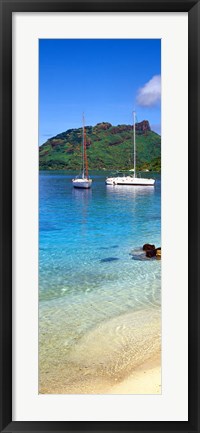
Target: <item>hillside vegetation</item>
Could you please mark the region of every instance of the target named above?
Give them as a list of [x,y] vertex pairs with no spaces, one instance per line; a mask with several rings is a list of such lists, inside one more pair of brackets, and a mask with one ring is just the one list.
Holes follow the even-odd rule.
[[[98,124],[94,127],[90,126],[86,126],[87,145],[87,153],[89,169],[124,170],[133,168],[133,127],[130,125],[122,125],[114,126],[109,123],[104,122]],[[70,129],[57,135],[47,140],[39,149],[39,165],[41,170],[47,170],[51,169],[56,170],[68,169],[73,170],[79,170],[81,166],[82,127],[77,129]],[[136,124],[137,163],[137,169],[140,170],[160,171],[161,167],[161,137],[156,133],[151,131],[148,120]]]

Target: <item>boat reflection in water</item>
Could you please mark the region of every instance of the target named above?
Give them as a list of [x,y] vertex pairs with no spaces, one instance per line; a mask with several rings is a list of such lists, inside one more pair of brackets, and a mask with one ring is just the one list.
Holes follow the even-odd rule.
[[106,192],[107,190],[107,194],[115,194],[115,195],[120,197],[120,198],[124,197],[125,198],[129,197],[133,197],[149,195],[149,196],[154,194],[155,193],[155,189],[154,185],[150,186],[144,186],[138,185],[128,186],[127,184],[125,188],[123,185],[107,185]]
[[92,198],[92,189],[84,188],[74,188],[72,191],[72,195],[74,202],[74,206],[77,212],[76,217],[79,222],[81,228],[82,234],[83,235],[85,236],[87,232],[88,219],[89,209]]

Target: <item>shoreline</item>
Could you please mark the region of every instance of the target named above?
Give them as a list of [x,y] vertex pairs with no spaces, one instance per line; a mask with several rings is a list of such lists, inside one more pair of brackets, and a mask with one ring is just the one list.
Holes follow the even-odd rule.
[[162,393],[161,382],[161,358],[159,353],[157,356],[152,358],[138,366],[130,373],[121,380],[116,380],[115,384],[112,380],[110,384],[105,378],[97,379],[96,377],[95,379],[89,378],[91,379],[90,383],[86,383],[85,390],[83,385],[81,392],[69,392],[63,386],[62,390],[56,392],[54,387],[53,390],[51,387],[40,392],[40,394],[46,394],[57,395],[61,394],[72,395],[139,395],[159,395]]
[[148,361],[135,368],[133,372],[126,378],[117,384],[111,387],[111,389],[105,394],[146,394],[144,395],[151,394],[158,394],[158,395],[162,393],[161,382],[161,366],[160,355],[156,358]]
[[159,394],[161,389],[161,364],[160,359],[161,355],[160,340],[160,311],[152,309],[129,313],[118,316],[107,321],[90,330],[68,351],[62,351],[61,346],[56,358],[52,357],[50,364],[40,360],[40,393],[45,394]]

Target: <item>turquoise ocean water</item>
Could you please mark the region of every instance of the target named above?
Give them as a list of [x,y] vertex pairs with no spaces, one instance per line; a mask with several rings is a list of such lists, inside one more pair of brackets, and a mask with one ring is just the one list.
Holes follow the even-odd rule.
[[[91,190],[74,189],[71,184],[72,172],[40,172],[39,255],[39,274],[40,350],[40,381],[42,392],[73,392],[69,377],[77,377],[77,373],[87,361],[82,354],[91,348],[91,342],[99,336],[101,326],[103,335],[110,329],[110,342],[114,340],[117,346],[131,343],[133,329],[135,324],[130,328],[130,314],[136,313],[137,321],[152,330],[159,315],[155,317],[160,308],[161,286],[161,260],[136,260],[143,243],[153,243],[157,246],[161,246],[161,186],[160,175],[154,175],[156,179],[155,187],[105,186],[106,171],[89,173],[94,181]],[[158,328],[146,341],[145,351],[151,351],[155,344],[148,348],[148,343],[158,337]],[[109,363],[103,359],[97,369],[99,377],[103,364]],[[102,348],[101,353],[106,353],[105,344],[100,338],[99,344]],[[127,356],[130,361],[136,355],[128,350]],[[81,356],[77,355],[77,347],[82,347]],[[63,384],[61,388],[54,386],[54,382]],[[77,392],[82,392],[77,384]],[[93,358],[92,369],[96,363]],[[93,346],[92,355],[96,351]],[[124,371],[121,363],[120,371]],[[146,312],[139,317],[140,312]],[[112,370],[113,365],[109,357]],[[89,336],[94,332],[94,337]]]

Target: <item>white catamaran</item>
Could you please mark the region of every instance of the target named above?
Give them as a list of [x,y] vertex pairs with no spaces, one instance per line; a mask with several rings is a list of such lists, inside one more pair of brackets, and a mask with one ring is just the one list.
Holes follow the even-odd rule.
[[134,118],[133,131],[134,154],[134,170],[133,168],[134,173],[133,175],[123,176],[118,176],[110,177],[106,178],[106,184],[109,185],[127,185],[132,186],[130,185],[147,186],[154,186],[155,182],[155,179],[151,179],[147,178],[137,177],[136,168],[136,128],[135,124],[136,124],[135,120],[135,116],[136,114],[134,110],[133,114]]
[[78,188],[85,188],[87,189],[91,187],[92,183],[92,179],[89,178],[88,171],[88,164],[86,150],[86,137],[85,124],[84,113],[83,115],[83,127],[82,146],[82,174],[73,179],[72,180],[73,187]]

